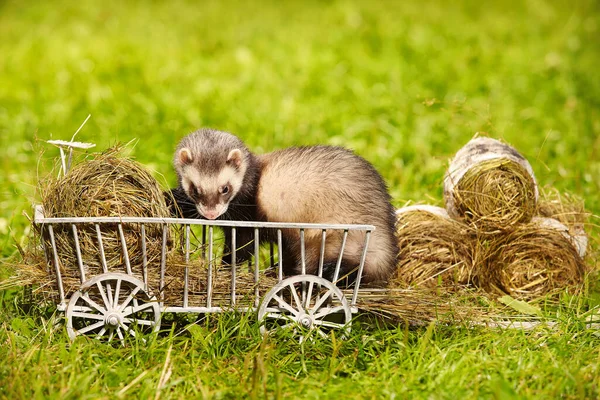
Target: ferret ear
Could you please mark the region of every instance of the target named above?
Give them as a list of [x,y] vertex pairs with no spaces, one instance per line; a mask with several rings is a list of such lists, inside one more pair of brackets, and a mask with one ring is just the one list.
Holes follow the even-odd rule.
[[227,159],[227,163],[234,166],[235,168],[239,168],[241,166],[243,159],[243,154],[241,150],[239,149],[234,149],[229,152]]
[[181,149],[180,149],[177,156],[178,162],[182,165],[186,165],[192,163],[193,159],[193,157],[190,149],[188,148],[183,148]]

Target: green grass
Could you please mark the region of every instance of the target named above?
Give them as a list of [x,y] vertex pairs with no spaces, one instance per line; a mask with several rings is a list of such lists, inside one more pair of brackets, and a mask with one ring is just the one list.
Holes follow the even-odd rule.
[[[430,326],[419,330],[356,327],[349,338],[308,342],[301,345],[282,335],[262,339],[252,319],[245,316],[228,316],[191,325],[182,332],[150,337],[146,343],[131,341],[126,348],[115,348],[81,339],[70,345],[62,329],[51,329],[52,323],[42,320],[34,321],[25,314],[17,314],[11,324],[0,331],[0,335],[7,357],[1,371],[4,384],[0,393],[9,398],[54,397],[67,398],[94,397],[102,393],[117,397],[154,397],[157,392],[167,398],[197,397],[216,398],[312,398],[341,396],[345,398],[468,398],[472,397],[497,398],[588,398],[597,397],[600,354],[597,336],[577,323],[563,321],[556,332],[540,329],[527,333],[516,330],[502,332],[478,328]],[[171,375],[164,386],[160,383],[165,370]]]
[[[139,139],[131,154],[175,185],[170,157],[179,138],[198,127],[209,126],[237,133],[254,151],[263,152],[292,145],[324,143],[348,146],[372,162],[388,182],[396,206],[409,200],[441,203],[441,184],[448,159],[478,131],[485,131],[516,146],[531,161],[539,182],[583,196],[590,212],[600,216],[600,40],[600,7],[597,1],[456,1],[386,2],[382,1],[196,2],[187,1],[73,2],[0,1],[0,255],[5,261],[16,254],[15,243],[25,243],[28,232],[35,187],[58,151],[41,142],[50,138],[68,139],[89,113],[92,117],[77,139],[96,142],[101,150],[113,143]],[[319,341],[300,346],[281,337],[262,339],[251,317],[213,319],[176,336],[162,335],[123,349],[80,340],[71,345],[63,329],[53,330],[44,311],[20,310],[21,290],[0,292],[0,398],[154,397],[166,362],[173,370],[160,394],[164,398],[198,397],[231,398],[245,397],[444,398],[591,398],[600,397],[600,338],[577,323],[577,311],[564,311],[556,331],[521,332],[439,326],[412,330],[357,327],[346,341]],[[0,276],[10,273],[2,261]]]

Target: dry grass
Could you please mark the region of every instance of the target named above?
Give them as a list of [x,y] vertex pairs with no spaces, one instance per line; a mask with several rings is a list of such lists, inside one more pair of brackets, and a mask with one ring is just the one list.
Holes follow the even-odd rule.
[[560,222],[566,226],[569,234],[573,239],[578,249],[579,256],[583,257],[587,254],[588,240],[588,236],[585,229],[589,225],[590,213],[585,210],[584,201],[576,196],[568,193],[561,193],[557,190],[553,188],[545,188],[542,192],[538,207],[538,213],[540,216],[554,219]]
[[[173,257],[168,261],[165,273],[164,299],[166,306],[183,305],[185,276],[186,265],[188,268],[188,306],[207,306],[208,266],[206,260],[195,260],[186,264],[181,254]],[[276,277],[268,271],[259,271],[257,282],[252,268],[237,267],[235,279],[236,297],[236,306],[251,306],[254,299],[254,290],[258,288],[259,297],[262,298],[278,281]],[[232,268],[223,266],[216,262],[212,274],[212,306],[226,307],[230,305],[232,292]]]
[[421,288],[397,289],[392,288],[377,292],[361,292],[357,304],[360,309],[378,317],[390,324],[397,325],[424,326],[434,321],[444,324],[462,324],[471,325],[487,324],[514,319],[519,317],[515,310],[496,302],[484,291],[472,288],[463,287],[460,292],[446,288],[437,288],[419,287]]
[[[138,163],[119,155],[120,148],[116,147],[77,164],[62,178],[40,182],[40,190],[45,217],[117,217],[121,216],[144,217],[168,217],[170,213],[166,205],[162,190],[157,181]],[[60,225],[54,224],[54,233],[58,257],[62,274],[66,277],[80,275],[74,236],[72,225]],[[94,224],[78,224],[77,229],[82,261],[86,275],[95,275],[103,271],[98,235]],[[125,260],[122,250],[122,242],[118,229],[118,224],[101,224],[101,237],[108,270],[117,269],[125,270]],[[124,241],[125,241],[132,270],[141,274],[143,264],[142,233],[140,224],[122,224]],[[145,234],[147,263],[150,268],[156,268],[160,260],[162,248],[162,226],[147,224]],[[36,226],[47,250],[51,249],[50,237],[46,225]]]
[[398,222],[397,231],[400,250],[398,268],[390,283],[389,288],[433,288],[447,292],[461,292],[470,284],[492,295],[507,294],[519,299],[533,300],[554,295],[568,288],[576,289],[583,283],[586,272],[594,267],[587,267],[584,258],[587,242],[587,237],[584,226],[588,218],[582,203],[569,196],[551,190],[552,198],[546,190],[540,202],[540,214],[560,218],[565,224],[555,219],[535,216],[529,223],[516,224],[512,230],[490,232],[478,230],[457,220],[449,218],[442,208],[427,206],[414,206],[398,210]]
[[492,293],[506,293],[515,298],[529,300],[553,294],[568,288],[575,288],[583,282],[586,270],[584,262],[578,253],[577,248],[565,233],[536,219],[530,223],[519,226],[515,231],[505,235],[500,235],[490,240],[493,250],[476,272],[476,281],[479,286]]
[[[582,202],[553,190],[546,190],[539,202],[537,184],[530,163],[512,147],[497,140],[485,137],[476,137],[459,150],[450,164],[444,183],[444,194],[449,215],[472,229],[475,245],[469,249],[473,267],[474,284],[490,293],[505,293],[517,298],[530,300],[549,295],[563,289],[581,284],[585,274],[584,261],[587,245],[587,236],[584,228],[587,218]],[[466,240],[455,234],[457,242]],[[433,254],[440,246],[436,246],[428,253]]]
[[588,221],[590,215],[585,209],[584,200],[570,193],[561,193],[558,189],[548,187],[541,190],[538,212],[539,216],[553,218],[568,226],[578,224],[585,225]]
[[538,194],[537,184],[531,165],[516,149],[500,141],[484,136],[474,138],[459,150],[451,161],[444,180],[444,195],[449,216],[461,220],[481,232],[490,233],[511,231],[519,224],[529,222],[535,213]]
[[455,201],[457,212],[465,222],[479,230],[487,232],[512,230],[519,224],[529,222],[536,212],[535,181],[523,166],[512,160],[499,158],[476,164],[467,171],[457,184],[454,190]]
[[[164,300],[166,306],[183,306],[185,275],[186,265],[188,269],[188,306],[207,306],[208,272],[208,263],[204,260],[193,260],[186,263],[183,255],[173,251],[166,261],[164,285],[161,291],[160,280],[160,268],[148,268],[148,292],[160,299]],[[42,252],[29,251],[23,261],[13,266],[16,274],[11,278],[0,283],[0,291],[11,287],[28,286],[33,286],[33,293],[41,298],[54,303],[58,302],[58,287],[55,273],[48,265]],[[261,299],[277,282],[277,278],[264,271],[259,271],[259,280],[255,281],[254,272],[247,268],[237,267],[235,281],[236,289],[236,305],[253,306],[254,289],[258,288]],[[232,269],[215,263],[212,275],[212,306],[229,307],[231,300]],[[61,276],[67,301],[73,293],[81,287],[79,276],[69,274]],[[143,274],[135,271],[132,275],[143,281]],[[115,269],[109,271],[125,273],[124,269]]]
[[467,226],[449,218],[443,209],[427,207],[414,206],[404,209],[399,209],[397,215],[397,234],[400,251],[397,273],[393,276],[389,287],[416,286],[458,288],[462,285],[470,283],[473,265],[473,249],[475,245],[472,234]]
[[[100,154],[96,154],[74,166],[63,178],[46,180],[40,188],[45,217],[169,217],[170,213],[165,203],[163,192],[158,183],[141,165],[121,155],[121,148],[117,147]],[[205,306],[207,301],[208,279],[208,261],[204,258],[193,257],[187,264],[181,251],[173,244],[181,242],[182,230],[174,226],[167,226],[167,240],[164,285],[161,289],[160,268],[162,252],[163,224],[145,224],[146,258],[146,278],[150,292],[165,301],[166,305],[183,305],[186,266],[188,271],[188,306]],[[35,293],[56,302],[58,295],[56,273],[52,262],[47,262],[42,249],[34,246],[42,242],[50,261],[53,257],[48,227],[38,224],[29,249],[22,252],[22,262],[15,266],[16,275],[3,282],[1,288],[29,285],[33,285]],[[126,273],[125,253],[117,224],[99,224],[106,263],[104,268],[101,253],[95,224],[77,224],[77,231],[83,268],[87,280],[106,271]],[[67,300],[82,284],[72,225],[53,224],[54,234],[61,278]],[[248,269],[238,268],[235,281],[238,300],[249,305],[256,287],[263,296],[278,280],[260,271],[259,280],[255,282],[254,273]],[[131,268],[131,274],[143,282],[144,278],[141,224],[122,224],[124,241]],[[221,266],[216,257],[211,278],[213,306],[228,306],[231,299],[232,270]],[[200,255],[202,248],[201,244],[195,251]]]

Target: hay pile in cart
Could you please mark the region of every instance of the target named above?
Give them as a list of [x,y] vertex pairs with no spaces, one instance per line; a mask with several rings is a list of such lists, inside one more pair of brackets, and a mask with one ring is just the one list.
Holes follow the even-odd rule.
[[[188,306],[201,306],[206,303],[208,264],[206,257],[185,257],[183,253],[183,229],[179,226],[160,224],[123,223],[53,224],[52,235],[46,225],[34,225],[41,248],[32,248],[24,253],[24,261],[17,269],[17,275],[3,285],[37,285],[36,292],[47,298],[57,298],[57,274],[49,264],[58,265],[65,297],[69,298],[87,280],[104,272],[124,272],[146,283],[150,293],[168,304],[179,304],[183,303],[184,281],[188,280]],[[51,177],[41,182],[39,188],[45,218],[75,217],[138,217],[167,218],[171,216],[163,191],[155,178],[140,164],[122,155],[122,147],[118,146],[102,153],[92,154],[56,179]],[[231,303],[232,269],[220,267],[215,261],[210,279],[212,286],[212,305],[225,307]],[[238,267],[236,271],[235,284],[239,293],[252,292],[257,286],[264,295],[278,280],[264,273],[257,282],[254,274],[246,268]],[[161,263],[164,255],[165,272],[161,282]],[[195,254],[205,253],[207,249],[195,248]],[[52,240],[57,251],[53,252]],[[245,301],[241,295],[239,301]]]

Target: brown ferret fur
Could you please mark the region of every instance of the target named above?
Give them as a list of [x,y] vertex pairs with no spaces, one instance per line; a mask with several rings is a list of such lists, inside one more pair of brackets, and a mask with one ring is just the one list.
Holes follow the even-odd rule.
[[[333,224],[368,224],[377,227],[371,235],[362,278],[363,284],[384,285],[395,267],[398,251],[395,235],[395,215],[384,180],[371,164],[347,149],[331,146],[293,147],[258,156],[251,153],[239,138],[228,133],[203,128],[185,137],[177,147],[174,164],[179,180],[179,187],[173,191],[186,217],[203,217],[209,219],[250,220],[275,222]],[[300,232],[296,229],[283,229],[283,270],[288,275],[301,274]],[[359,265],[365,240],[365,232],[350,230],[347,237],[340,275],[349,274],[353,280],[352,272]],[[321,229],[307,229],[305,233],[306,273],[317,274],[321,243]],[[339,254],[343,232],[327,232],[323,276],[332,279]],[[252,240],[251,230],[239,229],[238,245]],[[247,259],[251,253],[239,252],[240,260]]]

